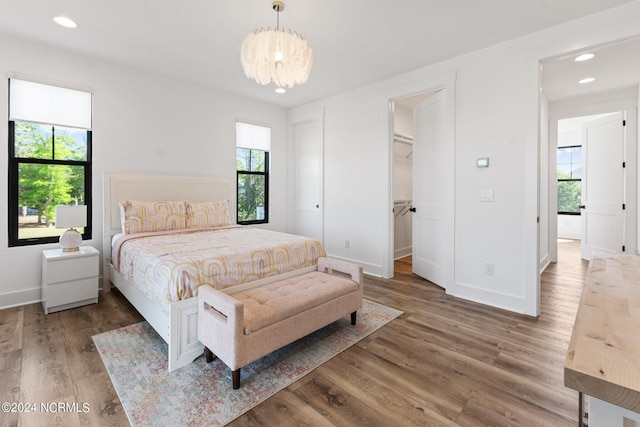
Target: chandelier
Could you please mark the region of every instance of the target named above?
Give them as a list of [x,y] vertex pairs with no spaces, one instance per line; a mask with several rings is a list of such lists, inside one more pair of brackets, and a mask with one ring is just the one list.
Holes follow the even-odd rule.
[[284,10],[284,3],[280,1],[274,1],[271,6],[277,14],[276,28],[259,28],[247,35],[241,46],[241,61],[243,69],[247,77],[262,85],[266,85],[272,82],[277,86],[276,92],[284,93],[286,88],[290,88],[296,85],[305,83],[309,77],[313,61],[312,51],[304,37],[300,33],[279,27],[279,13]]

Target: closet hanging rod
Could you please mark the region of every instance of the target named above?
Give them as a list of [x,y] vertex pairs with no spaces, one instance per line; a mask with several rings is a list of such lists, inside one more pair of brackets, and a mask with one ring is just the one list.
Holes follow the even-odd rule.
[[412,145],[413,143],[413,137],[411,136],[401,134],[397,133],[394,133],[394,142],[402,143],[403,144]]

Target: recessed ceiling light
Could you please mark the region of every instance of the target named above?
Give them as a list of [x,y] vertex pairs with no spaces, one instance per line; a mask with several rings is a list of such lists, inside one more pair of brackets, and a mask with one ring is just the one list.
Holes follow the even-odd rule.
[[73,20],[67,17],[62,16],[58,16],[53,18],[53,21],[59,25],[64,27],[67,28],[77,28],[78,26]]
[[581,84],[591,83],[591,82],[595,81],[595,78],[593,77],[589,77],[581,80],[578,82]]
[[592,59],[595,55],[591,53],[588,53],[577,56],[574,61],[579,62],[586,61]]
[[275,92],[279,94],[283,94],[286,93],[286,89],[281,87],[279,87],[275,89]]

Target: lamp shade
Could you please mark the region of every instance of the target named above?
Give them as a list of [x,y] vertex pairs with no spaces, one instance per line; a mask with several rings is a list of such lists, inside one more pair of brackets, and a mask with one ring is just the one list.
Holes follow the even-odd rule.
[[85,227],[87,220],[87,212],[86,205],[66,206],[58,205],[60,206],[56,206],[56,221],[55,219],[56,228],[70,228]]
[[262,28],[250,33],[245,39],[241,47],[241,63],[246,76],[262,85],[266,85],[272,82],[280,88],[290,88],[298,84],[303,84],[308,80],[313,63],[312,51],[304,37],[294,31],[282,29],[266,29]]
[[276,93],[286,93],[285,87],[290,88],[298,84],[303,84],[308,80],[313,63],[312,51],[304,37],[300,33],[279,27],[279,13],[284,10],[284,1],[273,1],[272,8],[277,14],[277,23],[275,29],[263,28],[257,29],[246,36],[241,46],[241,63],[246,76],[262,85],[266,85],[273,81],[277,87]]

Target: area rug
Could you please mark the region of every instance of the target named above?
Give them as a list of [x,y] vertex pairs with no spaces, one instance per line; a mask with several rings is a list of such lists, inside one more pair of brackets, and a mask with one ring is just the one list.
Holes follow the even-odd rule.
[[241,369],[241,389],[233,390],[231,386],[230,370],[218,359],[207,365],[202,355],[189,365],[172,372],[167,372],[167,345],[146,321],[97,335],[92,337],[106,367],[130,422],[133,426],[224,425],[236,418],[399,316],[403,312],[364,299],[362,308],[358,313],[357,325],[353,326],[347,317],[260,359]]

